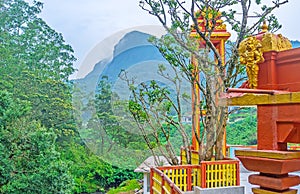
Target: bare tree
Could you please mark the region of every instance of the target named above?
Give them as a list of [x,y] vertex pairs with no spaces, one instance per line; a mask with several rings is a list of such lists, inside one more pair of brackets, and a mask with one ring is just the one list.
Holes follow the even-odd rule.
[[[177,0],[141,0],[140,3],[141,8],[157,18],[166,30],[168,34],[159,39],[152,39],[153,44],[158,48],[165,58],[171,64],[176,76],[170,77],[166,76],[162,66],[160,73],[168,79],[172,80],[176,87],[177,98],[175,100],[170,98],[166,88],[162,88],[154,82],[149,85],[144,85],[139,87],[135,86],[133,80],[127,82],[131,87],[133,93],[131,112],[135,118],[136,122],[143,123],[147,123],[150,127],[158,143],[162,142],[158,134],[162,133],[166,141],[163,146],[165,150],[159,150],[163,153],[170,159],[170,163],[177,164],[172,144],[168,140],[169,135],[166,126],[172,126],[177,128],[181,132],[183,145],[186,151],[187,161],[191,161],[189,142],[190,141],[185,128],[182,124],[182,110],[181,103],[184,95],[180,93],[180,83],[187,81],[192,85],[193,107],[193,123],[192,130],[198,143],[200,160],[210,160],[214,156],[218,159],[223,159],[222,146],[223,148],[223,139],[228,115],[228,111],[227,107],[218,107],[217,101],[221,92],[227,87],[235,87],[246,79],[241,73],[245,71],[245,67],[239,65],[238,57],[238,48],[242,40],[246,37],[259,32],[259,29],[263,21],[268,21],[270,30],[277,30],[281,27],[276,18],[272,13],[273,10],[288,2],[288,0],[275,0],[265,5],[259,0],[254,1],[250,0],[193,0],[189,1]],[[229,54],[226,61],[219,46],[215,44],[212,40],[213,33],[220,28],[226,29],[225,22],[236,34],[236,39],[228,43]],[[197,133],[197,127],[201,124],[194,119],[199,119],[196,114],[200,115],[201,122],[203,127],[201,131]],[[169,114],[171,110],[174,110],[177,116],[175,121]],[[142,125],[140,130],[145,130]],[[200,114],[206,113],[205,117]],[[193,37],[190,33],[194,33]],[[197,94],[199,89],[200,94]]]

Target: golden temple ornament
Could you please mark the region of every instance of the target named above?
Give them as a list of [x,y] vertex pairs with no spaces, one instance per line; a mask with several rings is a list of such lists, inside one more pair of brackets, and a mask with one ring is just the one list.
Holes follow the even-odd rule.
[[268,26],[264,20],[264,22],[261,28],[262,30],[258,35],[249,37],[242,41],[238,50],[240,57],[240,63],[246,65],[246,69],[248,78],[248,84],[249,88],[253,88],[253,89],[257,88],[257,84],[258,82],[257,78],[259,69],[258,63],[264,62],[263,54],[264,52],[275,51],[277,52],[292,49],[292,44],[287,38],[280,34],[277,35],[272,33],[268,32]]
[[281,51],[288,50],[292,48],[292,45],[290,41],[285,37],[280,34],[276,35],[268,32],[264,34],[262,38],[262,50],[263,52],[274,51]]
[[257,81],[259,66],[258,68],[258,63],[262,62],[264,61],[263,54],[262,49],[261,51],[262,46],[261,42],[255,37],[254,38],[253,36],[248,38],[241,42],[239,49],[240,59],[240,63],[246,65],[246,69],[248,78],[248,86],[253,89],[257,88],[257,84],[258,80]]

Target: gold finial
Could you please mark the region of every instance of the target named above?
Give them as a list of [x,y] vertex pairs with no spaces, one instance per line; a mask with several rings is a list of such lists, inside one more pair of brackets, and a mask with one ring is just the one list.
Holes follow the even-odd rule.
[[268,25],[266,23],[266,19],[265,21],[264,19],[263,24],[263,25],[261,26],[262,32],[265,32],[263,33],[268,32]]

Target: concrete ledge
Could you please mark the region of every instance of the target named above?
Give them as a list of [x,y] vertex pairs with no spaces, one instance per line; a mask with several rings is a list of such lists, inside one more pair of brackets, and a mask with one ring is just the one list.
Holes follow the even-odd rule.
[[186,192],[182,192],[185,194],[195,194],[194,191],[184,191]]
[[210,188],[206,188],[194,187],[195,194],[244,194],[245,192],[245,187],[243,186],[234,186],[230,187],[226,187]]

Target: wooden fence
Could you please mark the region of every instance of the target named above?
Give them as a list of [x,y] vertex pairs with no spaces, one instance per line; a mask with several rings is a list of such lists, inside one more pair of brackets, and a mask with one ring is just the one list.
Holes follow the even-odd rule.
[[204,161],[200,162],[200,165],[191,165],[169,166],[159,167],[151,169],[150,193],[162,193],[160,194],[169,193],[181,193],[187,191],[192,191],[194,186],[198,186],[202,188],[226,187],[229,186],[239,186],[240,184],[239,161],[235,160],[221,160],[217,161]]

